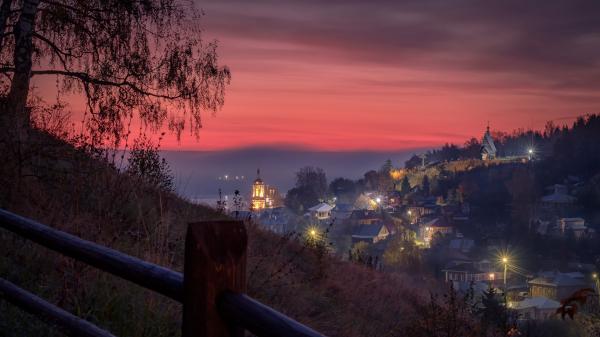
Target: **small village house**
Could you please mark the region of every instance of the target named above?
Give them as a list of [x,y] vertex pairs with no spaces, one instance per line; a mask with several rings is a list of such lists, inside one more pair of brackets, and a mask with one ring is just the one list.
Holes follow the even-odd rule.
[[352,243],[362,242],[375,243],[387,239],[390,233],[386,226],[382,223],[376,223],[378,224],[361,225],[353,232],[352,237]]
[[430,246],[432,240],[437,236],[445,236],[453,233],[454,229],[451,225],[447,223],[442,217],[437,217],[429,220],[426,220],[419,224],[419,238],[424,242],[426,247]]
[[529,292],[532,297],[544,297],[559,301],[569,296],[574,292],[582,288],[589,287],[589,284],[583,279],[583,275],[579,273],[575,274],[570,274],[558,272],[547,272],[539,274],[539,276],[529,281],[528,282],[530,288]]
[[321,203],[319,204],[314,206],[308,209],[310,218],[313,219],[317,220],[318,222],[325,221],[331,218],[334,207],[326,203]]

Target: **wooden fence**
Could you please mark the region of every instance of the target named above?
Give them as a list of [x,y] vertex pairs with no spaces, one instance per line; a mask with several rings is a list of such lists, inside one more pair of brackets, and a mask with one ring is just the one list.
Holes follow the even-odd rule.
[[[246,329],[258,337],[293,336],[318,336],[322,335],[244,294],[246,287],[246,259],[247,237],[244,223],[237,221],[212,221],[189,224],[185,244],[184,274],[179,273],[82,239],[4,210],[0,209],[0,227],[62,254],[85,263],[168,297],[183,304],[182,337],[243,337]],[[103,337],[114,336],[108,332],[55,306],[0,277],[0,297],[29,312],[63,328],[65,332],[75,336]]]

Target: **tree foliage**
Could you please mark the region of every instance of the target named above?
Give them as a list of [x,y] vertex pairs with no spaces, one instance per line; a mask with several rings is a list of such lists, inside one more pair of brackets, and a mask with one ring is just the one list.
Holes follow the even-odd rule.
[[290,189],[287,193],[285,203],[286,206],[299,213],[315,205],[320,201],[324,200],[327,196],[328,188],[326,175],[323,169],[316,167],[307,166],[300,169],[296,174],[296,183],[294,188]]
[[105,144],[108,139],[117,144],[125,132],[125,125],[136,115],[144,125],[157,129],[165,125],[179,135],[186,127],[197,135],[200,128],[202,111],[215,111],[223,105],[225,85],[229,83],[230,75],[228,68],[219,66],[216,50],[216,42],[204,42],[199,24],[201,13],[193,7],[193,3],[176,0],[92,0],[88,1],[70,0],[3,0],[0,9],[0,93],[11,118],[29,125],[27,101],[31,96],[31,77],[56,76],[58,94],[80,94],[85,97],[86,107],[85,124],[89,132],[95,135],[94,141]]
[[127,173],[140,179],[150,185],[165,191],[172,191],[174,186],[173,182],[173,178],[170,167],[165,159],[160,157],[158,145],[153,144],[148,138],[143,136],[135,141],[130,154]]

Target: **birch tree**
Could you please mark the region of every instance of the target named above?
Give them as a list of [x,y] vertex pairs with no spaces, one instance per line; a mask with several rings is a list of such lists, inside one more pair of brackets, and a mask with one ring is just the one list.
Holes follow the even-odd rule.
[[3,120],[17,123],[19,127],[30,128],[28,101],[31,97],[32,77],[55,76],[59,93],[82,94],[85,98],[86,128],[92,133],[110,135],[116,143],[124,133],[124,126],[129,119],[137,116],[145,125],[155,128],[166,126],[179,135],[185,128],[197,135],[201,126],[201,112],[215,112],[224,104],[224,89],[231,79],[228,67],[219,66],[215,41],[204,42],[199,22],[203,13],[195,8],[192,1],[166,0],[2,0],[0,7],[0,101]]

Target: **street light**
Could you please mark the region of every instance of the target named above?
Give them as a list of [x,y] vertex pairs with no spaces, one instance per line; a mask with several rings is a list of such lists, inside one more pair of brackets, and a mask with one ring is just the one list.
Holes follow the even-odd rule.
[[595,285],[597,290],[600,289],[598,275],[597,273],[593,273],[592,276],[593,280],[594,278]]
[[531,160],[533,156],[534,152],[534,149],[533,148],[529,148],[527,152],[528,154],[528,159]]
[[502,258],[502,262],[504,266],[503,280],[504,286],[505,292],[506,290],[506,286],[507,268],[509,260],[507,256],[503,256]]

